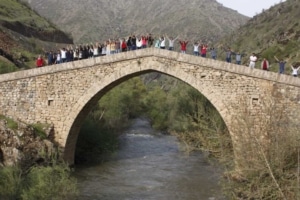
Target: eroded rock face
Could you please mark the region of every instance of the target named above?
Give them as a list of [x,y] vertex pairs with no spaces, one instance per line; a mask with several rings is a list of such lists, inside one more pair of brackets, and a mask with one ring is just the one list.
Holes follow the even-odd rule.
[[45,130],[46,134],[46,139],[41,138],[31,126],[22,123],[18,123],[18,127],[17,130],[13,130],[7,127],[7,122],[5,119],[1,119],[0,122],[0,165],[5,166],[11,166],[21,162],[30,165],[37,162],[45,162],[57,149],[56,145],[50,139],[52,135],[53,131],[53,127],[51,127],[47,130]]

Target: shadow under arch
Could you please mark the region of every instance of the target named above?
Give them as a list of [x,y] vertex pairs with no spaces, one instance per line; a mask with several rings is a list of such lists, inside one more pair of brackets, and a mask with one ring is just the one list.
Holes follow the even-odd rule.
[[156,68],[148,69],[150,68],[146,69],[124,75],[117,78],[113,75],[108,76],[101,80],[93,84],[93,86],[89,88],[84,96],[80,97],[75,106],[74,105],[67,116],[77,116],[74,118],[69,118],[63,130],[67,135],[64,147],[63,157],[66,162],[70,165],[74,164],[75,151],[77,139],[82,125],[84,120],[97,102],[110,90],[116,86],[134,77],[152,72],[156,72],[164,74],[172,77],[182,81],[194,88],[205,96],[212,104],[219,113],[224,121],[230,134],[230,130],[229,128],[225,110],[221,110],[220,108],[224,108],[223,102],[218,98],[210,94],[209,90],[206,90],[204,86],[197,84],[197,80],[186,78],[191,76],[186,73],[187,72],[181,71],[179,76],[173,69],[159,70]]

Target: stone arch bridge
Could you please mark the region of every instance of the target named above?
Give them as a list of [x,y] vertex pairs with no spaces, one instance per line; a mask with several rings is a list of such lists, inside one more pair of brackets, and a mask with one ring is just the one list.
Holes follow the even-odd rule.
[[243,112],[239,107],[241,99],[245,99],[254,113],[259,112],[261,100],[266,97],[272,97],[278,104],[287,105],[287,114],[294,119],[299,119],[300,102],[300,80],[291,76],[274,73],[210,59],[164,50],[152,48],[138,50],[90,59],[22,71],[0,75],[0,114],[29,123],[46,123],[54,125],[55,139],[62,147],[64,158],[69,164],[73,164],[77,137],[83,120],[99,99],[109,90],[122,82],[139,75],[151,72],[159,72],[180,79],[196,89],[206,97],[216,108],[224,120],[231,135],[235,153],[235,157],[239,156],[238,149],[239,134],[234,132],[232,125],[232,116]]

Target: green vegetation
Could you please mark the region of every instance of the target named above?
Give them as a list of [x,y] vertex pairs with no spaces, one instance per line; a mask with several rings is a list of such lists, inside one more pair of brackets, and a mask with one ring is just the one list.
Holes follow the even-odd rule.
[[[58,43],[68,44],[73,42],[70,36],[57,29],[53,23],[42,17],[21,0],[7,0],[5,1],[0,1],[0,74],[16,71],[19,69],[27,69],[35,67],[35,61],[38,54],[42,54],[46,51],[44,50],[57,49]],[[8,59],[6,64],[6,59]]]
[[8,0],[6,1],[0,1],[0,13],[1,13],[0,17],[0,21],[17,22],[24,24],[22,25],[27,25],[30,27],[39,28],[49,30],[54,30],[56,29],[54,25],[50,22],[43,18],[33,10],[29,8],[26,4],[21,1],[17,0]]
[[[0,143],[4,145],[0,149],[1,164],[0,168],[0,200],[14,200],[18,199],[22,200],[53,199],[61,200],[68,199],[74,199],[77,195],[77,188],[76,181],[71,176],[71,170],[66,164],[60,161],[59,154],[59,148],[54,145],[52,146],[44,140],[46,136],[44,129],[49,127],[49,125],[43,124],[37,124],[29,125],[21,124],[18,128],[18,123],[7,117],[0,115],[0,120],[5,122],[5,127],[12,129],[10,130],[1,129],[1,133],[3,133]],[[3,153],[2,151],[5,146],[9,149],[12,147],[18,148],[19,152],[13,154],[18,156],[15,161],[19,162],[14,166],[3,166],[2,164],[8,164],[3,161]],[[32,127],[31,131],[28,127]],[[13,160],[5,160],[9,162]]]
[[[297,19],[299,19],[299,11],[300,1],[288,0],[272,7],[268,10],[266,10],[249,20],[245,25],[236,30],[231,34],[225,37],[220,41],[218,41],[218,46],[229,47],[235,52],[239,51],[247,54],[243,61],[243,64],[248,65],[249,57],[253,51],[259,57],[258,64],[264,57],[267,58],[272,65],[271,70],[278,72],[278,68],[274,56],[287,61],[289,66],[290,65],[300,61],[299,47],[300,27]],[[290,69],[288,66],[286,74],[290,74]]]
[[77,194],[77,189],[76,180],[70,177],[71,170],[64,164],[54,164],[51,166],[34,166],[29,169],[25,170],[18,166],[10,167],[0,167],[0,198],[4,200],[11,200],[20,199],[24,200],[47,199],[57,199],[55,200],[74,199]]
[[78,162],[85,160],[93,161],[94,154],[112,152],[118,148],[118,133],[128,126],[130,119],[140,116],[143,112],[143,104],[141,104],[145,87],[140,78],[134,78],[114,88],[103,97],[88,116],[83,125],[80,132],[76,149],[76,158]]
[[[227,171],[226,176],[227,180],[225,190],[231,199],[282,199],[287,200],[300,198],[299,171],[300,148],[299,144],[300,138],[296,123],[292,124],[290,119],[285,115],[286,111],[285,107],[278,105],[274,99],[265,99],[262,103],[262,107],[264,115],[252,115],[248,105],[241,104],[239,109],[243,109],[244,113],[234,117],[233,131],[239,134],[240,152],[242,155],[239,159],[239,165],[235,171]],[[239,102],[247,102],[242,100]],[[260,139],[264,136],[264,140]]]
[[8,73],[13,72],[18,70],[18,69],[14,64],[10,63],[4,61],[4,62],[0,60],[0,74]]
[[50,125],[46,124],[36,123],[38,124],[32,124],[28,126],[30,127],[34,130],[34,134],[42,139],[46,139],[47,137],[45,130],[48,128],[49,128]]
[[[160,0],[152,0],[150,4],[149,1],[143,0],[141,4],[146,5],[145,9],[136,9],[136,1],[115,0],[107,1],[99,1],[92,3],[87,2],[84,4],[73,3],[73,0],[58,1],[54,4],[47,0],[36,1],[36,0],[26,1],[42,15],[56,23],[57,25],[73,35],[76,43],[87,43],[101,40],[102,41],[112,38],[126,37],[132,34],[142,34],[151,33],[157,36],[165,33],[170,34],[174,37],[179,35],[190,40],[200,40],[213,41],[229,33],[237,27],[247,21],[248,17],[242,15],[237,12],[222,6],[221,4],[215,1],[204,1],[194,0],[189,3],[180,2],[175,3],[171,0],[166,0],[162,4]],[[136,15],[132,15],[133,11]],[[108,16],[104,18],[101,16]]]
[[65,165],[61,164],[60,165],[56,165],[45,167],[33,167],[24,179],[24,183],[25,187],[23,188],[21,196],[23,200],[40,199],[58,199],[56,200],[73,199],[77,194],[77,189],[76,180],[70,177],[71,172],[69,167]]
[[[148,118],[154,128],[177,136],[186,146],[186,151],[200,150],[208,152],[211,156],[215,157],[223,164],[225,169],[223,185],[225,192],[230,199],[298,199],[300,194],[297,170],[299,166],[299,137],[297,130],[290,127],[298,127],[289,123],[291,121],[284,116],[285,110],[272,103],[276,101],[261,102],[266,104],[264,113],[271,117],[251,117],[249,106],[240,104],[238,109],[245,109],[245,113],[241,116],[236,116],[234,132],[241,135],[241,150],[243,154],[239,161],[239,167],[232,162],[235,158],[232,149],[232,141],[225,124],[218,112],[209,101],[195,89],[180,81],[157,73],[152,73],[132,79],[116,87],[104,96],[88,117],[79,137],[79,143],[84,143],[84,138],[89,136],[89,144],[81,148],[83,152],[93,143],[104,148],[101,152],[113,151],[117,146],[118,131],[112,127],[115,123],[120,131],[129,123],[130,119],[144,115]],[[265,135],[270,143],[266,144],[260,142],[260,136]],[[110,146],[114,148],[109,150]]]
[[2,167],[4,168],[0,168],[0,195],[1,199],[8,199],[6,200],[13,199],[17,199],[19,196],[20,198],[21,190],[22,179],[21,176],[21,169],[17,167]]
[[17,130],[18,126],[17,122],[16,122],[10,118],[6,117],[2,115],[0,115],[0,119],[2,119],[6,120],[7,124],[6,126],[11,129],[13,130]]
[[150,73],[150,74],[134,78],[121,84],[110,91],[100,100],[98,104],[88,116],[83,126],[79,135],[76,151],[79,160],[92,160],[89,156],[92,151],[97,153],[110,152],[117,148],[117,138],[120,131],[127,127],[131,119],[142,116],[148,117],[154,129],[173,134],[186,143],[190,150],[206,150],[218,157],[224,156],[224,152],[232,152],[231,141],[225,125],[217,111],[207,99],[197,91],[186,84],[176,79],[156,73]]

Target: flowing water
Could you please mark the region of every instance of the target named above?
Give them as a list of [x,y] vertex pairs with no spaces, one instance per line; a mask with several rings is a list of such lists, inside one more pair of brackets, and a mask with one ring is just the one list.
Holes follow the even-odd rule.
[[120,149],[112,155],[103,163],[91,166],[77,166],[75,175],[78,180],[80,194],[79,199],[90,200],[168,200],[221,200],[225,199],[222,195],[220,186],[218,184],[221,174],[221,170],[209,163],[203,153],[192,153],[188,155],[180,150],[180,145],[176,138],[172,136],[154,134],[153,130],[147,121],[142,119],[137,119],[130,129],[123,134],[120,139]]

